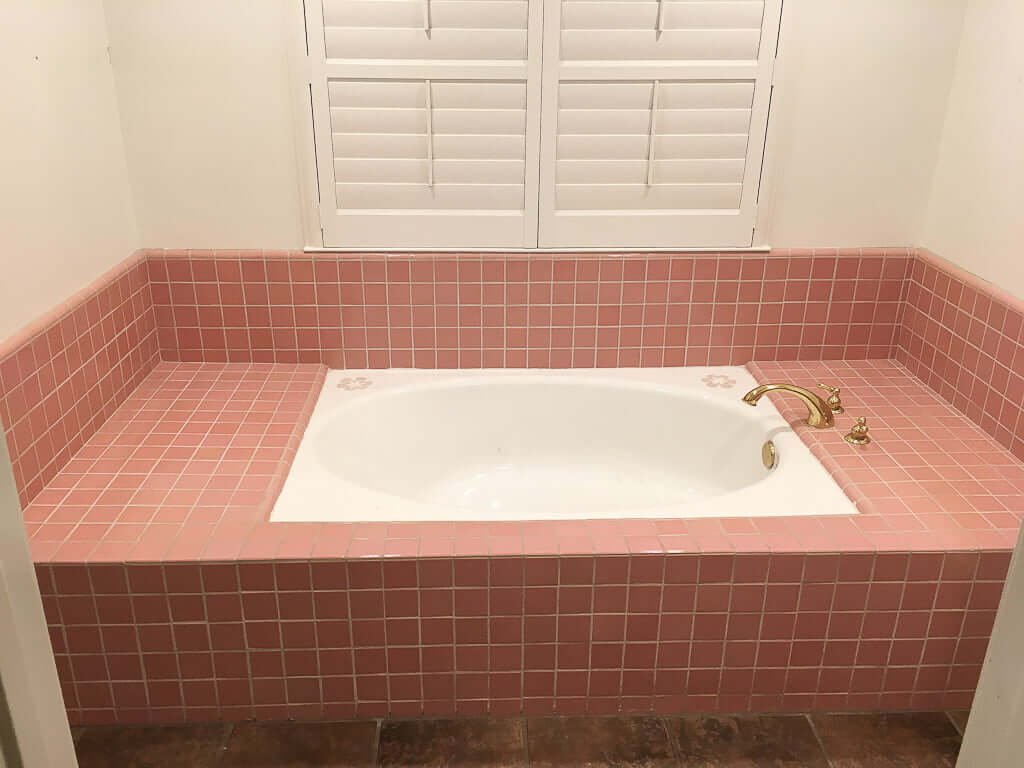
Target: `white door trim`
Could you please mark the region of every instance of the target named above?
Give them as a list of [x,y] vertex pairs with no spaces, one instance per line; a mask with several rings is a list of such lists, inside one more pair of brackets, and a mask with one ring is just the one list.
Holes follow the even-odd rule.
[[0,628],[0,674],[23,768],[76,768],[77,764],[34,567],[29,550],[5,440],[0,437]]
[[1024,645],[1024,529],[1022,529],[1011,563],[962,746],[957,763],[958,768],[1016,768],[1021,765],[1021,755],[1024,750],[1024,668],[1021,664],[1021,650]]

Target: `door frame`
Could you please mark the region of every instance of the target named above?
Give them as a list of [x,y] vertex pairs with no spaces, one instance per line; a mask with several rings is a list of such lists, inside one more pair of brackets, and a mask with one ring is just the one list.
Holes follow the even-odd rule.
[[967,726],[957,764],[961,768],[1013,768],[1020,765],[1020,756],[1024,749],[1024,670],[1020,662],[1021,649],[1024,645],[1024,528],[1022,528],[1014,551]]
[[30,552],[5,440],[0,437],[0,628],[0,678],[8,711],[6,717],[13,728],[13,739],[7,734],[0,734],[8,742],[2,745],[8,768],[77,768],[77,762],[35,571]]

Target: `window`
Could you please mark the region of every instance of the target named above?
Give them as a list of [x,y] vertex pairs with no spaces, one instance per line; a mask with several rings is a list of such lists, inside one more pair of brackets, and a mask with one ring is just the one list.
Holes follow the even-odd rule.
[[752,239],[781,0],[313,0],[306,5],[322,231],[326,248],[552,248],[749,246]]

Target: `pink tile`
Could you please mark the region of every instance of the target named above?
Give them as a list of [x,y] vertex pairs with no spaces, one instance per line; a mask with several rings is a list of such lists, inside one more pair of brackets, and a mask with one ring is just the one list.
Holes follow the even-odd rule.
[[[1022,323],[1019,303],[922,253],[782,252],[754,260],[731,256],[407,257],[159,252],[97,290],[0,353],[0,407],[24,500],[36,559],[80,561],[353,558],[353,572],[332,562],[253,569],[204,563],[201,596],[190,570],[133,572],[131,608],[141,628],[207,615],[210,643],[245,654],[269,673],[249,680],[223,656],[210,673],[199,656],[205,625],[184,624],[179,650],[146,652],[150,688],[98,688],[90,679],[129,662],[94,658],[97,623],[124,610],[123,600],[69,594],[77,581],[61,576],[61,597],[48,610],[71,645],[69,702],[76,718],[297,717],[410,714],[422,712],[647,711],[660,707],[799,708],[940,703],[971,694],[1005,570],[1024,492],[1018,424],[1024,380],[1013,372]],[[877,438],[873,449],[857,452],[829,435],[800,431],[863,512],[859,517],[706,521],[399,527],[270,525],[264,522],[322,378],[322,364],[452,366],[735,364],[754,358],[756,376],[841,383],[849,411],[867,415]],[[112,312],[129,351],[94,381],[75,376],[111,325],[99,319]],[[429,650],[480,647],[458,661],[467,668],[420,677],[408,651],[422,641]],[[54,391],[90,404],[55,421],[43,402]],[[492,559],[471,579],[438,559],[455,555]],[[74,438],[49,456],[36,444],[55,423]],[[949,670],[919,664],[938,659],[954,638],[964,657]],[[257,590],[268,613],[243,617],[241,588]],[[369,651],[391,649],[392,674],[364,653],[353,668],[352,644]],[[681,672],[692,695],[679,702],[663,669]],[[505,676],[527,648],[527,667],[550,679]],[[104,646],[130,657],[134,638],[109,636]],[[914,423],[900,419],[900,403],[928,403]],[[792,657],[814,658],[816,643],[823,668],[787,668]],[[562,574],[538,554],[569,554]],[[332,665],[335,673],[312,685],[314,664]],[[414,577],[430,581],[434,596],[416,594]],[[168,361],[146,377],[159,349]],[[389,559],[386,598],[379,558]],[[940,453],[933,445],[937,430],[949,438]],[[779,400],[785,414],[798,417],[794,404]],[[831,290],[831,305],[810,300]],[[891,660],[879,654],[894,636]],[[586,686],[579,670],[594,667]]]

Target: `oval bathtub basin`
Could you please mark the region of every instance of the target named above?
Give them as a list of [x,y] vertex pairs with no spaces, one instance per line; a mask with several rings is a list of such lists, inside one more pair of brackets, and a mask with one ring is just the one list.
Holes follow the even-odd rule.
[[[546,371],[449,371],[391,370],[330,372],[270,520],[291,521],[392,521],[525,520],[853,514],[854,506],[766,398],[754,409],[739,400],[756,383],[744,368],[680,368]],[[774,469],[764,467],[761,448],[770,438],[779,456]]]

